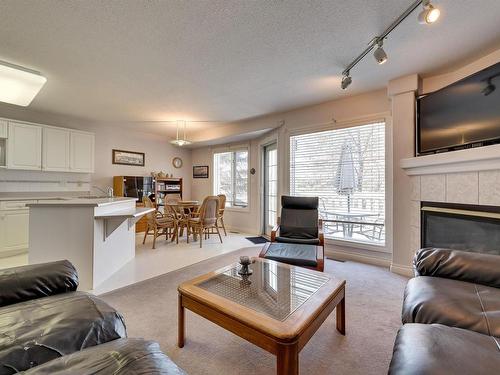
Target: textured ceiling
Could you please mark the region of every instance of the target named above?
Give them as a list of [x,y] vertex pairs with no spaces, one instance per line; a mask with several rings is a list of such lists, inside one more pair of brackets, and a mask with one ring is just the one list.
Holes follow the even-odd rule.
[[[500,43],[500,0],[437,0],[433,2],[442,10],[442,18],[432,27],[419,25],[414,14],[395,30],[384,46],[390,61],[379,67],[369,55],[352,73],[354,84],[344,93],[339,88],[339,74],[348,62],[363,50],[372,37],[382,32],[413,0],[254,0],[185,0],[62,1],[0,0],[0,59],[38,70],[49,79],[30,107],[36,110],[60,113],[100,121],[111,121],[117,125],[128,123],[148,131],[171,132],[174,124],[159,124],[154,121],[179,119],[233,121],[325,101],[383,87],[389,79],[414,72],[429,73],[442,71],[458,61],[493,48]],[[217,126],[217,122],[192,124],[191,129]]]

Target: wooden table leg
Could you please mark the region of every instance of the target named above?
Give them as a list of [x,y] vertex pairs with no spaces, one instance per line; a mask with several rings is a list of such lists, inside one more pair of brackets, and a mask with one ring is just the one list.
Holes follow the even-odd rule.
[[336,307],[336,316],[337,330],[343,335],[345,335],[345,295]]
[[182,297],[179,293],[178,300],[178,346],[179,348],[183,348],[185,339],[185,310],[182,303]]
[[299,375],[299,359],[298,346],[296,342],[295,344],[281,345],[279,346],[277,354],[277,375]]

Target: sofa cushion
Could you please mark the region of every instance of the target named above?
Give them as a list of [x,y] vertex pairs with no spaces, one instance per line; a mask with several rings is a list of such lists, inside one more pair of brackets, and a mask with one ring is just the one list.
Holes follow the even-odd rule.
[[418,250],[414,258],[413,263],[416,275],[425,276],[431,276],[454,279],[464,281],[500,288],[500,256],[496,255],[476,253],[451,249],[433,248],[426,248]]
[[491,375],[499,373],[500,365],[500,343],[493,337],[462,329],[449,327],[437,324],[428,325],[420,324],[406,324],[398,331],[393,351],[393,355],[389,370],[389,375],[465,375],[474,374]]
[[305,238],[291,238],[279,236],[277,237],[276,238],[276,242],[281,243],[301,244],[310,245],[319,245],[320,243],[319,238],[303,239]]
[[296,244],[275,243],[271,243],[264,257],[264,258],[276,261],[299,266],[317,267],[317,261],[316,246],[312,245]]
[[439,323],[449,326],[467,329],[481,333],[500,337],[500,289],[472,283],[436,277],[419,276],[410,280],[406,286],[403,307],[402,317],[403,323]]
[[67,260],[48,263],[29,265],[0,270],[0,307],[29,300],[58,294],[76,290],[78,286],[78,275],[74,266]]
[[21,371],[64,355],[126,336],[126,329],[122,316],[106,303],[94,296],[79,292],[72,292],[49,297],[36,299],[0,308],[0,374],[10,374],[16,371]]
[[156,374],[183,375],[186,373],[181,369],[163,353],[161,351],[159,346],[156,342],[139,339],[119,339],[113,341],[77,352],[51,361],[39,366],[33,368],[25,372],[26,375],[78,374],[80,375],[101,374],[127,375],[130,374]]

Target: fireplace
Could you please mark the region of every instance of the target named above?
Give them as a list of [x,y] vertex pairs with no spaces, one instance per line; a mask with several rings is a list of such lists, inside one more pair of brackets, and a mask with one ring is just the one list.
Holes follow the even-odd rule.
[[426,202],[421,202],[421,239],[422,247],[438,247],[449,248],[468,251],[500,255],[500,207],[457,204]]

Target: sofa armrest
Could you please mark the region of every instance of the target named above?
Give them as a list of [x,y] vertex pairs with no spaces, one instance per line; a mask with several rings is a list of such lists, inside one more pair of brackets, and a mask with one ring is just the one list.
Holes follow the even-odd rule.
[[418,251],[415,256],[413,263],[416,276],[432,276],[453,279],[485,285],[500,288],[500,255],[495,255],[469,252],[451,249],[431,248],[425,248]]
[[34,299],[77,290],[78,285],[78,275],[76,269],[68,260],[24,266],[0,270],[0,307]]

